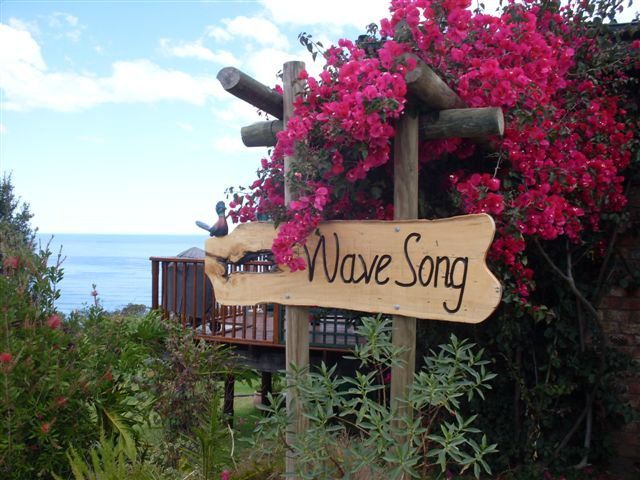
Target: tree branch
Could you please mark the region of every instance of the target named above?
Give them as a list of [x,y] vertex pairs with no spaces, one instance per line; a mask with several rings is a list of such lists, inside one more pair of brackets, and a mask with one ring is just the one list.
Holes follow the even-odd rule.
[[[567,267],[569,275],[565,274],[552,260],[541,246],[538,239],[534,238],[534,243],[543,257],[555,273],[559,275],[567,284],[576,297],[585,307],[597,321],[600,318],[597,311],[594,307],[579,290],[576,285],[571,272],[570,261]],[[570,253],[568,253],[568,261],[571,258]]]

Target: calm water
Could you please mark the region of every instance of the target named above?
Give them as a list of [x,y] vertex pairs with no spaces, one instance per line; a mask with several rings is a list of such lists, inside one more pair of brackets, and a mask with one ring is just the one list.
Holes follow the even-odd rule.
[[[93,301],[90,295],[92,284],[96,284],[100,299],[107,310],[119,309],[130,303],[143,304],[149,306],[151,301],[151,267],[150,256],[173,256],[191,247],[204,248],[204,241],[209,237],[200,235],[105,235],[83,234],[55,234],[51,242],[52,262],[61,246],[65,259],[63,263],[64,278],[60,286],[61,296],[57,304],[59,310],[66,313],[87,305]],[[52,234],[39,234],[38,238],[44,244],[51,239]]]

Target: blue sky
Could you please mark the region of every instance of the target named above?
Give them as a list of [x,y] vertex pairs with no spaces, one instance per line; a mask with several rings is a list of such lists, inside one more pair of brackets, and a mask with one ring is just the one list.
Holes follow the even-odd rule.
[[198,233],[193,220],[213,221],[215,202],[224,198],[225,187],[250,183],[266,149],[248,149],[241,144],[239,128],[260,119],[255,110],[223,91],[215,76],[223,66],[234,65],[272,87],[284,60],[312,61],[296,40],[302,30],[326,41],[358,35],[368,23],[379,20],[387,12],[384,1],[336,2],[292,2],[272,0],[241,2],[163,2],[101,1],[66,2],[0,1],[0,171],[11,172],[16,192],[30,204],[35,217],[33,222],[42,232],[139,233]]
[[221,68],[232,64],[272,87],[284,60],[304,60],[312,73],[320,68],[297,42],[297,35],[304,30],[326,44],[361,34],[367,24],[386,16],[387,0],[306,0],[204,1],[60,1],[0,0],[0,172],[11,172],[16,192],[31,205],[35,224],[44,233],[199,233],[193,220],[213,221],[215,202],[224,198],[225,187],[250,184],[266,149],[248,149],[241,144],[239,128],[260,119],[254,109],[224,92],[215,77]]

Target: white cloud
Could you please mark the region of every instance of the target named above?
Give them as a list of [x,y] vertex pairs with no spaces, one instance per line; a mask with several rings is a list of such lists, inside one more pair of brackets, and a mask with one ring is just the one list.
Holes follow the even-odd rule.
[[215,52],[204,46],[198,41],[188,43],[182,42],[175,44],[170,39],[160,39],[160,46],[165,54],[181,58],[192,58],[219,63],[225,65],[232,65],[238,63],[237,59],[229,52],[225,50],[220,50]]
[[268,45],[276,49],[289,48],[289,42],[286,36],[282,34],[275,24],[263,17],[253,17],[240,16],[230,19],[223,19],[222,23],[225,27],[218,27],[212,26],[208,27],[208,35],[213,38],[219,41],[229,41],[236,38],[241,38],[254,40],[260,45]]
[[246,153],[247,149],[242,142],[239,131],[236,135],[227,135],[216,138],[213,142],[213,147],[216,153],[233,154],[241,153],[242,152]]
[[233,39],[232,35],[228,31],[221,27],[211,26],[207,26],[207,35],[212,38],[218,41],[223,42],[228,41]]
[[46,68],[41,53],[40,47],[34,39],[29,31],[13,27],[0,23],[0,65],[7,64],[14,64],[18,67],[29,68],[35,68],[41,70]]
[[296,25],[316,25],[321,24],[342,27],[348,26],[363,29],[370,23],[379,23],[379,20],[389,16],[389,0],[325,0],[321,2],[317,2],[310,0],[299,0],[293,7],[290,0],[259,0],[270,13],[276,23],[284,23]]
[[201,105],[210,99],[224,97],[224,92],[215,78],[208,76],[193,76],[181,71],[163,68],[147,60],[123,61],[113,63],[111,75],[100,77],[87,73],[52,72],[48,70],[41,53],[40,47],[28,31],[16,29],[0,23],[0,87],[4,92],[4,109],[24,111],[39,108],[45,108],[61,111],[76,111],[107,103],[124,103],[155,102],[165,100],[181,101]]
[[274,86],[282,82],[276,77],[276,73],[281,70],[284,63],[288,61],[300,61],[300,53],[291,53],[287,51],[273,48],[265,48],[248,53],[243,65],[247,73],[257,80],[270,87]]
[[62,12],[56,12],[49,16],[48,22],[50,27],[56,28],[66,26],[78,26],[79,21],[77,17],[68,13]]
[[192,132],[194,129],[194,128],[191,124],[180,122],[178,122],[177,125],[179,128],[183,130],[188,132]]
[[56,12],[48,17],[48,26],[62,32],[58,37],[65,37],[74,42],[78,42],[80,39],[83,31],[87,28],[80,24],[78,17],[68,13],[62,12]]
[[7,129],[4,124],[0,123],[0,134],[6,134],[8,130]]
[[224,102],[222,101],[217,102],[212,110],[214,116],[224,124],[228,128],[237,132],[239,138],[240,135],[240,128],[258,121],[264,120],[264,116],[260,116],[257,108],[247,103],[228,94]]
[[36,36],[40,34],[40,31],[38,27],[36,22],[30,22],[22,20],[13,17],[8,20],[8,25],[15,29],[20,30],[25,30],[29,32],[33,35]]

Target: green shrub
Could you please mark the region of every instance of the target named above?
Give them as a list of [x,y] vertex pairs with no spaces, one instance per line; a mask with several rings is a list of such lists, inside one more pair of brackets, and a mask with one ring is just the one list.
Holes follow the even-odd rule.
[[385,378],[391,366],[398,363],[399,349],[391,344],[391,325],[389,320],[364,318],[358,333],[368,341],[355,349],[355,358],[360,361],[361,370],[352,377],[337,377],[334,369],[322,364],[318,371],[294,370],[289,378],[293,385],[294,395],[310,425],[303,433],[287,441],[287,427],[291,419],[285,410],[283,395],[271,399],[271,406],[266,408],[269,415],[258,423],[254,444],[263,456],[283,455],[286,449],[298,459],[298,475],[310,479],[351,478],[423,478],[433,473],[441,475],[448,471],[471,472],[478,477],[482,471],[492,473],[485,458],[498,450],[473,424],[476,416],[464,417],[460,412],[461,406],[476,396],[483,397],[489,381],[496,375],[486,372],[482,352],[474,353],[472,344],[451,335],[450,342],[425,358],[425,367],[416,374],[408,394],[399,400],[410,414],[403,415],[390,405]]
[[20,252],[7,255],[4,260],[17,258],[17,264],[6,266],[0,277],[0,346],[2,353],[0,369],[0,410],[4,412],[0,421],[0,471],[5,474],[2,478],[28,479],[45,476],[47,472],[63,468],[66,463],[64,452],[71,437],[80,444],[88,444],[96,438],[91,412],[87,402],[103,385],[91,383],[93,374],[86,369],[79,349],[80,335],[76,329],[63,323],[52,307],[57,294],[55,286],[62,276],[56,267],[47,267],[48,251],[35,254],[23,248]]

